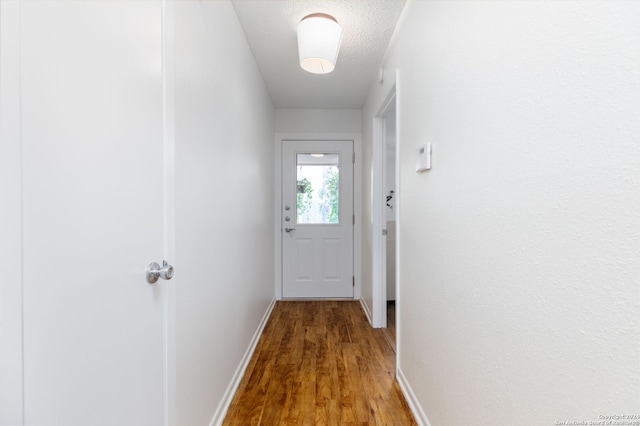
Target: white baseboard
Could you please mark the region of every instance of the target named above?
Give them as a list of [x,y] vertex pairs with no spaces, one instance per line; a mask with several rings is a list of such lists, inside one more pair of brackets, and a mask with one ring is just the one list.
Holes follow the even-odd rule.
[[428,419],[416,397],[403,372],[399,367],[397,370],[397,378],[398,382],[408,404],[417,423],[421,426],[432,426]]
[[372,327],[373,325],[372,316],[371,312],[364,299],[360,299],[360,303],[370,324]]
[[231,380],[219,405],[209,425],[210,426],[220,426],[225,418],[228,409],[242,379],[268,320],[277,300],[274,298],[270,303],[256,331],[253,336],[247,349]]

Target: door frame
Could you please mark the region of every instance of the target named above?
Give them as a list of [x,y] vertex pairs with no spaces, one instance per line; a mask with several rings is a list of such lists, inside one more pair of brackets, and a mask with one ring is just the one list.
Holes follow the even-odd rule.
[[[176,204],[175,181],[175,2],[171,0],[162,0],[162,81],[163,147],[163,189],[164,193],[163,208],[163,228],[164,238],[163,257],[179,269],[179,265],[176,266],[176,217],[175,212]],[[164,307],[164,372],[164,426],[177,426],[177,307],[176,287],[180,281],[179,274],[169,282],[163,282],[165,290]]]
[[399,202],[400,173],[399,150],[399,115],[397,89],[397,78],[396,83],[390,89],[379,106],[373,119],[373,154],[372,163],[373,167],[372,182],[372,296],[372,327],[377,328],[387,328],[387,291],[386,268],[387,255],[385,229],[386,231],[386,194],[385,190],[386,174],[386,117],[393,106],[395,106],[396,124],[396,146],[395,175],[396,196],[394,200],[394,212],[396,219],[396,306],[396,332],[398,323],[399,275],[399,231],[400,227]]
[[0,193],[4,204],[0,208],[0,233],[2,237],[0,244],[0,266],[3,272],[3,278],[0,284],[0,323],[3,327],[0,337],[0,345],[3,349],[0,355],[0,376],[4,379],[0,391],[0,424],[24,425],[24,409],[23,378],[24,374],[23,333],[23,245],[22,230],[23,223],[22,204],[22,150],[21,137],[20,46],[20,3],[1,1],[0,6]]
[[361,264],[362,206],[362,198],[355,194],[361,194],[362,184],[361,156],[362,150],[361,133],[337,133],[315,132],[313,133],[276,133],[274,140],[274,161],[276,173],[274,173],[274,197],[277,201],[274,205],[274,250],[275,256],[274,275],[274,287],[276,300],[282,300],[282,281],[283,277],[282,268],[282,234],[281,230],[282,218],[282,147],[283,141],[315,141],[319,140],[330,141],[336,141],[349,140],[353,141],[353,147],[355,155],[353,183],[354,196],[353,205],[353,212],[356,219],[353,235],[353,273],[355,278],[354,293],[353,299],[358,301],[361,297]]

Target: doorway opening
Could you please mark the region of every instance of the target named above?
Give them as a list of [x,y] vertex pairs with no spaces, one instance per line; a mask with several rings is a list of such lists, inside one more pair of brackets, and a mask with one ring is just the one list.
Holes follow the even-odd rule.
[[373,274],[373,326],[383,328],[391,346],[396,350],[397,300],[397,274],[396,261],[398,257],[396,247],[397,235],[398,200],[397,121],[396,90],[394,85],[374,118],[373,187],[373,247],[374,253]]
[[384,226],[386,230],[385,259],[385,269],[384,284],[386,295],[386,314],[387,320],[386,335],[391,345],[395,351],[396,341],[396,238],[396,204],[397,200],[396,173],[396,107],[395,96],[384,116],[385,124],[384,153],[385,160],[384,164],[385,170],[384,177],[385,211]]

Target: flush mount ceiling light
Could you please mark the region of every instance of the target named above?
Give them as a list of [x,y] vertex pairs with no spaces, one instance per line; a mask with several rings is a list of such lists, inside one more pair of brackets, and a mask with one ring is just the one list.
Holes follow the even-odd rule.
[[332,16],[320,13],[316,13],[307,16],[300,21],[297,28],[298,47],[299,53],[300,66],[306,71],[317,74],[324,74],[332,72],[334,69],[340,46],[342,37],[342,28]]

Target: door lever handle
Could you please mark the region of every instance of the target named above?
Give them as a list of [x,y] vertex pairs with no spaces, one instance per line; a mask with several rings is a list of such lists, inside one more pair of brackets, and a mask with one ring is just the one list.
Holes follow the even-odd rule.
[[285,230],[285,232],[289,233],[296,230],[295,229],[295,228],[290,227],[286,227]]
[[161,268],[158,263],[154,262],[149,264],[146,270],[146,274],[147,282],[151,284],[157,282],[159,278],[166,280],[170,280],[174,274],[174,268],[165,261],[167,260],[163,260],[163,264]]

